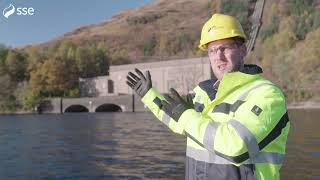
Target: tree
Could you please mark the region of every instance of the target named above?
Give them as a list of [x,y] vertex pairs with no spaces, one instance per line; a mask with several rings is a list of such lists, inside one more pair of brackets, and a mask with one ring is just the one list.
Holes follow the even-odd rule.
[[143,48],[143,52],[144,56],[151,56],[155,53],[154,51],[157,44],[157,42],[155,34],[153,34],[145,43]]
[[7,102],[9,96],[11,92],[11,86],[10,77],[7,75],[3,75],[5,76],[0,76],[0,85],[1,83],[0,90],[0,106],[2,106],[2,109],[3,107]]
[[320,85],[320,80],[319,76],[320,72],[320,63],[319,59],[320,55],[320,51],[318,47],[320,35],[320,28],[314,31],[307,34],[306,39],[303,43],[299,44],[292,52],[291,56],[292,62],[291,60],[292,70],[290,71],[294,72],[293,77],[294,75],[294,81],[296,85],[295,89],[293,89],[296,95],[298,100],[305,98],[305,94],[304,90],[313,85]]
[[130,64],[131,62],[129,58],[129,56],[126,50],[122,49],[122,50],[115,52],[111,58],[111,64],[114,65]]
[[313,5],[313,0],[289,0],[289,6],[290,14],[293,15],[299,16],[306,12],[311,12],[313,10],[312,3]]
[[6,72],[5,61],[9,50],[4,46],[2,45],[0,45],[0,75],[2,75]]
[[99,48],[95,46],[91,46],[90,49],[90,54],[93,64],[94,62],[95,68],[96,76],[107,75],[109,74],[109,59],[107,55],[106,54],[106,50],[102,49],[101,47]]
[[247,0],[227,0],[221,2],[221,12],[225,14],[229,14],[233,16],[236,16],[239,21],[243,26],[245,31],[248,29],[246,26],[249,22],[248,21],[248,11],[249,5]]
[[28,64],[27,71],[28,73],[32,71],[37,68],[39,64],[41,64],[47,59],[45,55],[38,50],[37,48],[33,47],[28,47],[25,51],[26,55],[27,53]]
[[81,48],[77,48],[76,53],[76,61],[77,67],[79,71],[79,76],[85,78],[89,77],[93,77],[94,75],[94,66],[95,66],[91,61],[90,53],[88,49],[83,47],[79,47]]
[[69,60],[60,58],[61,57],[57,57],[55,58],[51,58],[45,62],[42,66],[42,71],[40,72],[44,72],[43,76],[45,77],[44,82],[45,80],[45,86],[43,89],[52,96],[61,96],[66,92],[76,86],[78,78],[76,74],[72,72],[73,68],[72,65]]
[[20,82],[24,80],[26,78],[27,62],[25,54],[20,53],[14,50],[9,50],[8,54],[7,55],[5,63],[7,72],[10,76],[11,80],[15,81],[16,82]]
[[75,51],[76,47],[74,43],[73,42],[69,40],[64,40],[66,41],[62,41],[59,45],[58,49],[56,50],[58,51],[53,54],[55,58],[56,57],[59,57],[65,59],[74,59],[75,57]]
[[78,75],[75,71],[76,71],[76,67],[73,61],[59,57],[52,57],[37,66],[37,68],[30,72],[30,78],[28,88],[27,97],[25,103],[24,103],[26,107],[32,107],[39,102],[41,98],[46,97],[64,96],[72,89],[76,88],[78,80]]

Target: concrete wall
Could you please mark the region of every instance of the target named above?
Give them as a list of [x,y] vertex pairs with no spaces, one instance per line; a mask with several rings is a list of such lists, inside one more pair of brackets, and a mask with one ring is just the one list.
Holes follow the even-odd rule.
[[134,72],[134,69],[137,68],[144,72],[149,69],[152,77],[153,86],[157,88],[161,93],[167,93],[170,88],[176,88],[180,93],[185,94],[194,88],[199,82],[210,78],[210,64],[208,58],[194,58],[192,59],[176,60],[155,62],[147,63],[141,63],[125,65],[113,66],[110,67],[110,76],[101,76],[93,78],[80,78],[79,81],[80,91],[81,97],[95,97],[126,94],[132,94],[131,88],[126,84],[126,77],[129,71]]
[[43,113],[61,113],[61,98],[53,98],[51,99],[47,99],[42,101],[40,105],[40,112]]
[[114,81],[108,76],[97,76],[99,77],[89,78],[79,78],[80,93],[81,97],[91,97],[104,96],[115,95],[114,88]]
[[151,74],[153,85],[155,87],[162,93],[167,93],[171,87],[176,88],[180,93],[185,94],[189,91],[193,89],[199,82],[210,78],[210,64],[208,58],[192,58],[194,59],[176,60],[148,63],[128,64],[130,65],[110,66],[110,79],[114,80],[115,88],[115,94],[131,94],[132,92],[130,88],[126,83],[126,77],[129,71],[134,72],[134,68],[137,68],[144,72],[144,71],[149,70]]
[[59,113],[64,112],[69,107],[73,105],[79,105],[86,108],[90,112],[94,112],[100,106],[106,104],[112,104],[121,107],[121,110],[125,112],[132,112],[134,107],[135,111],[146,111],[139,97],[135,95],[134,106],[132,103],[132,94],[134,94],[131,89],[126,83],[126,77],[129,71],[134,72],[135,67],[139,69],[143,72],[149,70],[151,74],[153,86],[157,88],[162,93],[168,93],[169,88],[174,88],[181,94],[186,94],[192,90],[199,82],[210,78],[210,64],[208,58],[192,58],[194,59],[175,60],[147,63],[143,63],[115,66],[110,66],[110,76],[101,76],[93,78],[79,79],[80,93],[83,98],[62,98],[52,99],[43,105],[43,112]]

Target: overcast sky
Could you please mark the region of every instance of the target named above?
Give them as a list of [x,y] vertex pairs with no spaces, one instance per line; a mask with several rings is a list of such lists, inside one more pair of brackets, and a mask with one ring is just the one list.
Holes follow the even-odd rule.
[[[17,47],[29,44],[45,42],[57,37],[62,36],[64,33],[69,32],[81,26],[89,24],[95,24],[109,19],[114,15],[123,10],[139,7],[155,0],[72,0],[0,0],[0,8],[1,12],[0,17],[0,44],[12,47]],[[7,18],[2,14],[7,15],[11,13],[14,6],[15,12]],[[26,14],[28,10],[33,15]],[[35,11],[33,13],[31,8]]]

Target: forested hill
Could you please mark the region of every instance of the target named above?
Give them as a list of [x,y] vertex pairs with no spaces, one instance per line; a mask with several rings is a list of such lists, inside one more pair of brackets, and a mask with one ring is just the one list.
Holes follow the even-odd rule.
[[[42,44],[37,44],[17,49],[11,49],[4,46],[0,46],[0,111],[10,111],[23,108],[29,109],[42,98],[60,96],[78,97],[79,93],[77,81],[79,77],[91,77],[108,74],[108,66],[112,65],[172,59],[197,57],[207,55],[197,49],[203,23],[215,12],[226,13],[236,16],[245,28],[246,33],[249,34],[251,29],[251,16],[253,12],[256,0],[158,0],[139,8],[128,10],[120,13],[102,23],[84,26],[67,33],[56,39]],[[290,101],[299,101],[319,97],[320,77],[320,27],[320,0],[266,0],[261,28],[254,51],[248,55],[247,62],[257,63],[263,67],[265,76],[280,85],[285,91]]]

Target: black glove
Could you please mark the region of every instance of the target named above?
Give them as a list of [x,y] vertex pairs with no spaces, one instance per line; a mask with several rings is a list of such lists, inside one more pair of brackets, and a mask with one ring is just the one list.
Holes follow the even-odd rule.
[[[173,119],[176,121],[178,121],[183,112],[187,110],[188,109],[192,109],[193,107],[192,98],[191,96],[187,96],[187,101],[186,101],[179,95],[175,89],[171,88],[170,89],[170,93],[169,95],[165,95],[165,99],[167,100],[162,100],[162,110]],[[190,101],[191,99],[191,103]]]
[[186,98],[186,102],[188,105],[188,107],[192,107],[194,110],[194,106],[193,99],[195,96],[194,94],[187,94]]
[[146,71],[146,76],[144,76],[144,75],[139,69],[135,68],[135,73],[136,71],[137,75],[131,72],[130,71],[126,77],[127,79],[126,83],[141,97],[143,97],[148,91],[152,86],[151,76],[149,71]]

